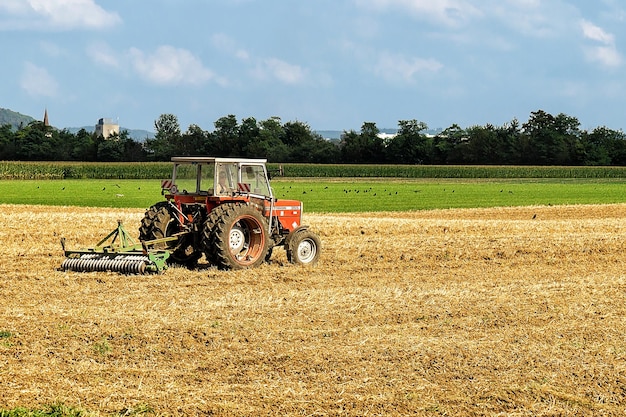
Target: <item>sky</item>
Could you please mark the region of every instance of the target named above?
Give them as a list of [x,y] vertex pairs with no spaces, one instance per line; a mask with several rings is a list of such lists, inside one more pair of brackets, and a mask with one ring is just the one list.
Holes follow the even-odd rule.
[[418,120],[434,129],[452,126],[505,125],[516,119],[526,123],[532,111],[543,110],[554,115],[561,113],[578,118],[584,130],[604,126],[617,130],[626,128],[626,0],[146,0],[0,0],[0,107],[42,119],[47,108],[51,125],[60,128],[95,125],[101,117],[117,119],[123,128],[152,130],[160,114],[175,114],[183,132],[193,124],[211,132],[217,119],[233,114],[240,120],[251,117],[261,121],[272,117],[305,123],[315,130],[359,130],[364,122],[374,122],[378,128],[396,128],[400,120]]

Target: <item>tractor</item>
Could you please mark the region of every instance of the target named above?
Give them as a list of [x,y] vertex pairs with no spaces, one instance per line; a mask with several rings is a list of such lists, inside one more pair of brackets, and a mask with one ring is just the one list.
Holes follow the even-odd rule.
[[265,159],[251,159],[204,157],[172,157],[173,171],[171,179],[161,181],[163,200],[151,206],[145,213],[139,229],[139,243],[135,244],[128,236],[121,223],[107,238],[112,238],[111,244],[104,245],[106,238],[93,248],[76,251],[65,250],[65,242],[61,241],[67,258],[61,268],[79,271],[108,270],[123,272],[160,272],[172,263],[194,267],[203,255],[208,263],[222,269],[241,269],[255,267],[269,260],[275,247],[284,246],[288,262],[303,265],[313,265],[319,260],[322,245],[317,234],[301,223],[303,205],[301,201],[274,198]]

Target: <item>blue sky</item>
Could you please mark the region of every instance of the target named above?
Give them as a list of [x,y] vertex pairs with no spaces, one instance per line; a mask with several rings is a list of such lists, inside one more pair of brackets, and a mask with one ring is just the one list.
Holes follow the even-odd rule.
[[525,123],[531,112],[541,109],[553,114],[564,113],[579,118],[583,130],[603,126],[615,129],[626,129],[626,0],[149,0],[0,0],[0,42],[3,62],[0,66],[0,106],[41,119],[47,107],[51,124],[61,128],[94,125],[100,117],[118,118],[123,127],[151,130],[159,114],[174,113],[185,131],[191,123],[212,131],[216,119],[231,114],[263,120],[276,115],[284,122],[299,120],[315,130],[359,130],[363,122],[375,122],[379,128],[396,128],[399,120],[417,119],[432,128],[444,128],[456,123],[463,127],[488,124],[503,125],[515,118]]

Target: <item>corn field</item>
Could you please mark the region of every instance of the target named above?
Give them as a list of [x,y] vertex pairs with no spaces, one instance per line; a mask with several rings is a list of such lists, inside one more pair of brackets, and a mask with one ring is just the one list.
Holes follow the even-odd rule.
[[[595,178],[599,179],[626,178],[626,167],[573,167],[531,166],[445,166],[423,165],[351,165],[347,164],[335,165],[313,164],[268,164],[268,171],[277,172],[282,165],[285,177],[370,178],[450,178],[454,179],[469,178],[498,178],[503,179],[526,178]],[[56,162],[24,162],[0,161],[0,180],[29,179],[163,179],[171,176],[171,164],[166,162],[108,163]]]

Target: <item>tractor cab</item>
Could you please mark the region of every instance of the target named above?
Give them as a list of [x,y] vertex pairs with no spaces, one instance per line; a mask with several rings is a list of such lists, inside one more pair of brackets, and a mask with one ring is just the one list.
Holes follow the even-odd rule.
[[273,196],[265,164],[266,159],[244,159],[201,157],[172,157],[173,171],[171,180],[162,180],[162,193],[177,200],[176,196],[185,196],[193,198],[218,197],[226,198],[246,195],[271,200]]

